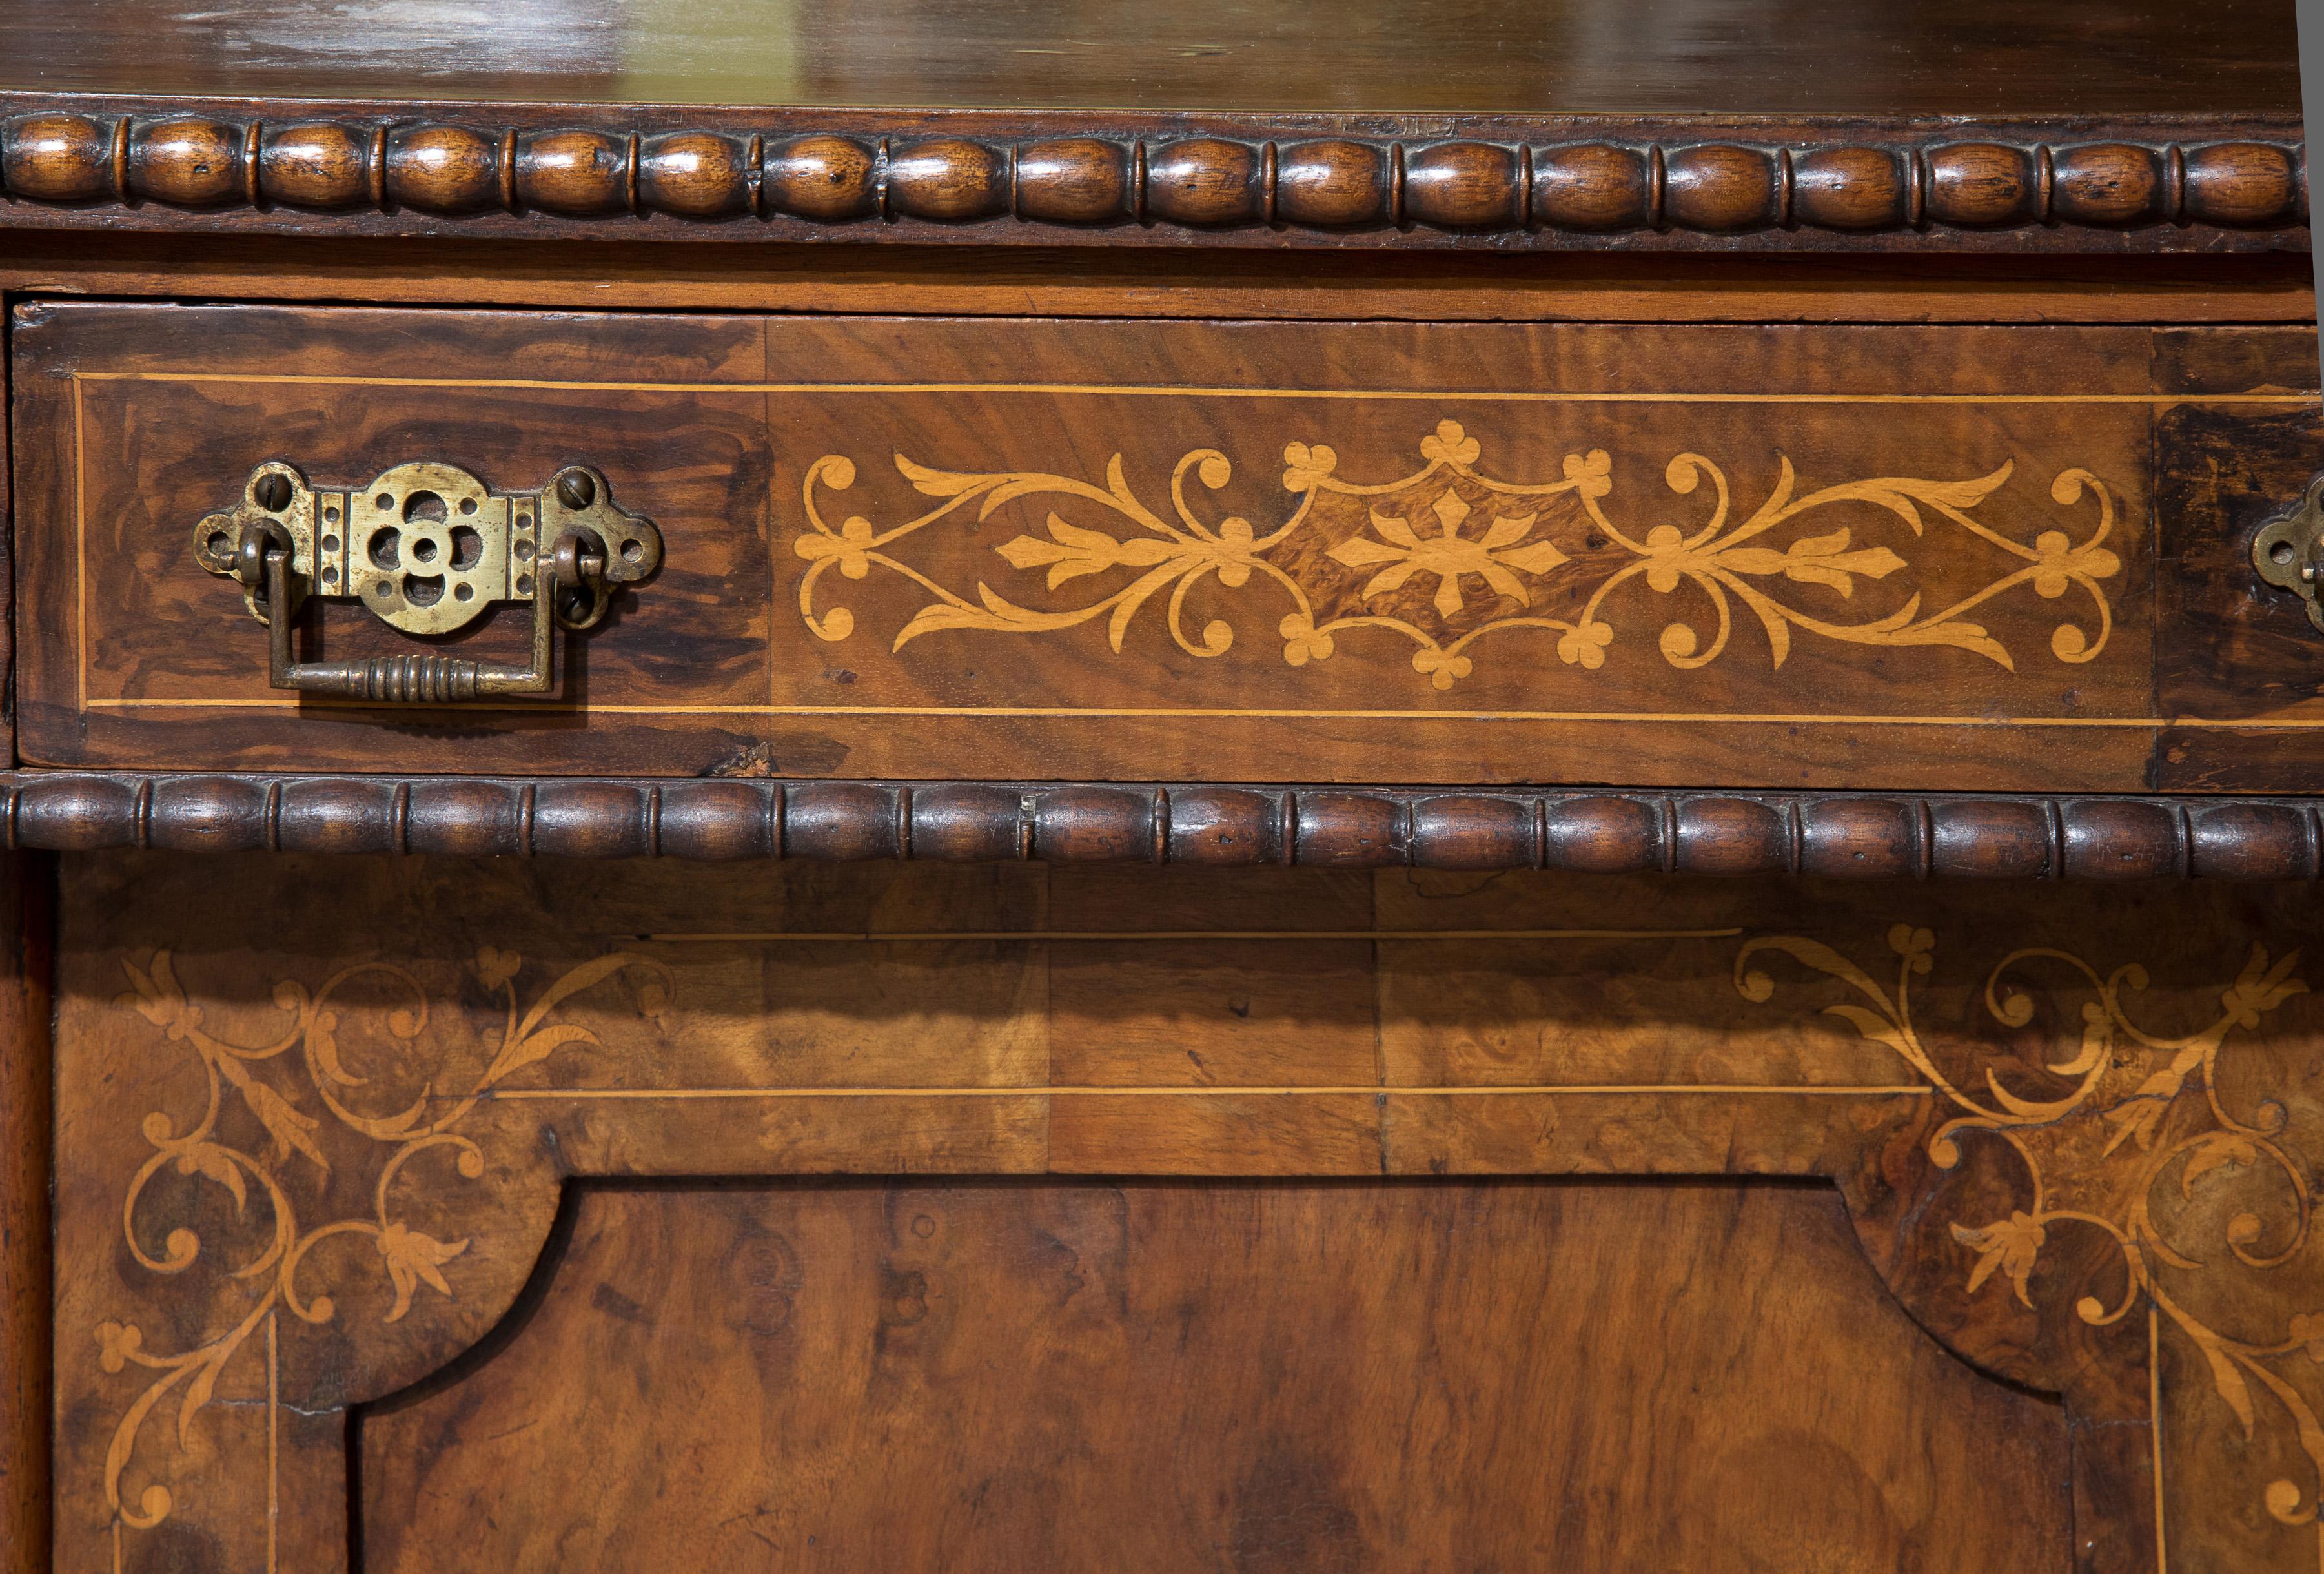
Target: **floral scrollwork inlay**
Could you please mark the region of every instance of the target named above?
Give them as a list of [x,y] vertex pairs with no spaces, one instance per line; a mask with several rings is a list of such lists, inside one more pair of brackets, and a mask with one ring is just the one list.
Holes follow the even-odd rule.
[[[1480,442],[1448,419],[1420,443],[1422,468],[1384,483],[1347,481],[1331,446],[1293,441],[1285,449],[1281,484],[1296,500],[1285,521],[1264,530],[1237,513],[1213,519],[1189,498],[1189,478],[1215,492],[1232,480],[1231,461],[1213,448],[1187,452],[1171,470],[1167,516],[1137,495],[1119,452],[1109,460],[1103,484],[1040,471],[950,472],[893,456],[900,474],[936,506],[885,529],[855,513],[832,523],[826,500],[854,486],[857,465],[843,454],[824,455],[807,469],[795,554],[807,564],[798,592],[804,623],[824,640],[845,640],[856,626],[849,607],[816,605],[827,573],[861,581],[876,570],[908,580],[932,597],[898,630],[892,649],[943,630],[1038,635],[1103,619],[1115,654],[1143,609],[1167,590],[1162,621],[1171,640],[1194,657],[1223,656],[1236,636],[1223,618],[1189,629],[1188,596],[1208,580],[1228,592],[1272,586],[1284,659],[1295,667],[1330,659],[1344,635],[1378,630],[1411,642],[1413,668],[1441,690],[1473,671],[1472,649],[1489,636],[1525,629],[1554,634],[1559,659],[1586,671],[1604,668],[1617,636],[1610,606],[1637,580],[1664,596],[1690,590],[1702,610],[1667,621],[1657,638],[1662,657],[1682,670],[1707,666],[1729,648],[1738,606],[1757,621],[1780,669],[1797,633],[1849,645],[1953,647],[2015,670],[2010,649],[1969,614],[2021,586],[2049,601],[2073,594],[2087,603],[2089,624],[2064,621],[2052,630],[2050,651],[2061,663],[2089,662],[2107,646],[2113,615],[2103,582],[2117,574],[2115,493],[2087,469],[2061,471],[2048,491],[2061,507],[2092,501],[2098,518],[2084,539],[2054,527],[2024,543],[1975,516],[2014,472],[2014,459],[1969,480],[1871,477],[1803,492],[1786,456],[1766,498],[1741,518],[1724,471],[1700,453],[1671,457],[1663,479],[1674,494],[1711,493],[1708,517],[1626,529],[1603,506],[1614,489],[1613,461],[1602,448],[1567,454],[1558,480],[1516,483],[1482,473]],[[1997,571],[1981,586],[1929,611],[1917,589],[1875,616],[1839,618],[1863,582],[1885,581],[1912,566],[1889,545],[1864,541],[1827,512],[1843,504],[1870,505],[1921,538],[1932,515],[2000,555]],[[908,559],[913,537],[972,508],[975,524],[1027,497],[1053,502],[1039,534],[1019,534],[993,548],[1011,569],[1041,573],[1050,594],[1084,578],[1100,587],[1061,606],[1031,606],[981,580],[964,596]],[[1360,527],[1318,528],[1318,502],[1350,498],[1364,504]],[[1360,585],[1329,587],[1321,558],[1364,576]],[[1426,613],[1397,599],[1413,582],[1430,591]],[[1818,514],[1833,527],[1802,534],[1788,529]]]
[[2324,1492],[2324,1429],[2315,1406],[2282,1370],[2288,1357],[2324,1363],[2324,1310],[2291,1315],[2281,1329],[2249,1338],[2217,1326],[2188,1293],[2217,1262],[2185,1239],[2174,1244],[2156,1219],[2167,1186],[2189,1205],[2221,1176],[2249,1171],[2272,1187],[2282,1213],[2274,1226],[2232,1198],[2218,1245],[2246,1269],[2268,1270],[2287,1263],[2309,1238],[2312,1201],[2303,1165],[2285,1146],[2286,1107],[2270,1099],[2240,1114],[2221,1095],[2222,1048],[2307,986],[2293,976],[2299,952],[2275,958],[2255,944],[2237,976],[2219,990],[2218,1014],[2194,1033],[2171,1037],[2141,1027],[2132,1011],[2150,976],[2135,962],[2103,974],[2071,952],[2030,947],[2006,954],[1986,978],[1982,1007],[2004,1028],[2027,1027],[2037,1009],[2024,979],[2034,969],[2062,970],[2084,990],[2079,1041],[2052,1060],[2008,1076],[1988,1064],[1977,1082],[1948,1075],[1914,1021],[1914,980],[1932,972],[1936,943],[1931,931],[1899,923],[1886,935],[1895,967],[1893,990],[1829,944],[1800,937],[1754,938],[1737,955],[1733,978],[1748,1001],[1770,1000],[1776,984],[1757,963],[1778,953],[1844,985],[1849,995],[1821,1008],[1904,1061],[1944,1102],[1948,1115],[1927,1141],[1926,1156],[1941,1171],[1956,1168],[1972,1137],[2006,1144],[2022,1177],[2023,1201],[2002,1217],[1951,1224],[1969,1294],[2006,1293],[2032,1310],[2034,1272],[2063,1231],[2094,1230],[2123,1266],[2120,1294],[2080,1296],[2071,1310],[2087,1325],[2107,1327],[2144,1304],[2200,1352],[2212,1388],[2251,1439],[2263,1415],[2255,1391],[2271,1399],[2309,1462],[2310,1480],[2274,1479],[2263,1491],[2266,1509],[2286,1525],[2314,1523]]
[[[189,1128],[161,1109],[146,1114],[140,1130],[152,1150],[131,1177],[123,1198],[121,1224],[133,1261],[155,1275],[182,1275],[204,1258],[205,1243],[192,1228],[171,1229],[157,1256],[142,1240],[138,1219],[152,1182],[166,1171],[220,1188],[239,1219],[259,1201],[271,1216],[262,1247],[224,1271],[253,1290],[241,1316],[217,1336],[173,1354],[149,1350],[139,1325],[107,1320],[97,1328],[99,1368],[111,1375],[134,1367],[155,1375],[116,1423],[104,1464],[106,1498],[122,1523],[144,1530],[172,1513],[172,1493],[158,1482],[130,1497],[123,1482],[139,1436],[155,1409],[177,1391],[176,1436],[181,1449],[227,1367],[278,1309],[312,1325],[330,1324],[338,1313],[314,1248],[337,1237],[367,1240],[392,1296],[385,1321],[404,1320],[423,1289],[450,1300],[456,1293],[449,1269],[471,1246],[470,1238],[442,1240],[410,1226],[398,1205],[414,1189],[431,1191],[441,1173],[413,1161],[440,1150],[459,1177],[475,1182],[487,1172],[484,1149],[459,1128],[507,1077],[567,1046],[601,1043],[591,1028],[552,1018],[575,995],[633,969],[641,1007],[655,1017],[667,1011],[674,981],[663,963],[632,953],[607,953],[565,971],[523,1008],[515,984],[522,960],[514,953],[484,946],[471,965],[486,990],[503,1000],[505,1014],[488,1068],[469,1085],[450,1093],[427,1084],[407,1107],[382,1117],[361,1113],[342,1096],[367,1082],[342,1061],[340,999],[350,984],[367,980],[401,999],[382,1014],[389,1039],[410,1044],[428,1031],[429,997],[410,971],[383,962],[344,968],[312,990],[292,980],[276,983],[271,1004],[289,1019],[280,1033],[257,1045],[231,1043],[206,1030],[203,1008],[180,983],[170,951],[123,964],[133,988],[118,999],[198,1059],[207,1076],[207,1106]],[[348,1137],[363,1139],[353,1159],[377,1164],[366,1211],[312,1225],[299,1219],[289,1181],[299,1165],[324,1178]],[[245,1148],[221,1137],[221,1121],[238,1102],[266,1136]],[[267,1063],[291,1063],[302,1073],[279,1085],[260,1073]]]

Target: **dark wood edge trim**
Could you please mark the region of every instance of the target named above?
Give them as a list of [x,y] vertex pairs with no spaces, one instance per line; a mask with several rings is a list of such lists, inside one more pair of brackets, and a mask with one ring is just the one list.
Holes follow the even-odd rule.
[[324,776],[34,770],[0,773],[7,847],[70,851],[135,846],[189,851],[303,851],[608,858],[1139,861],[1202,866],[1298,865],[1888,878],[2319,879],[2324,868],[2304,799],[1602,790],[1528,790],[1064,784]]
[[862,238],[1206,238],[1219,244],[1325,238],[1557,246],[1712,245],[1759,250],[1966,241],[1991,250],[2068,245],[2150,250],[2216,249],[2230,239],[2304,247],[2308,207],[2302,147],[2296,122],[2151,116],[2108,123],[1632,119],[1505,115],[1413,124],[1408,135],[1326,116],[1132,116],[1086,112],[906,112],[168,102],[0,93],[0,223],[67,222],[361,233],[546,233],[585,222],[594,233],[698,237],[859,232]]
[[53,1297],[51,1245],[51,1020],[53,859],[20,853],[0,861],[0,1574],[38,1574],[50,1567],[51,1339]]

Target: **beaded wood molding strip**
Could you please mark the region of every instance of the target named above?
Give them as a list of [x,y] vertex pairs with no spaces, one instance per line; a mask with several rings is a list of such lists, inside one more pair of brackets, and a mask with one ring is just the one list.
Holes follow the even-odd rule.
[[296,119],[133,106],[36,106],[0,94],[0,210],[11,223],[69,221],[76,210],[132,211],[158,226],[388,233],[536,230],[585,221],[677,238],[951,236],[1056,242],[1060,229],[1117,238],[1243,244],[1323,239],[1505,245],[1520,235],[1541,247],[1971,245],[1997,249],[2218,250],[2223,246],[2306,246],[2307,189],[2297,124],[2126,123],[2098,128],[1988,124],[1653,123],[1548,117],[1482,117],[1452,134],[1351,134],[1336,120],[1159,121],[1142,130],[1084,113],[890,115],[725,111],[602,111],[608,124],[515,124],[522,106],[434,106],[419,116],[382,117],[378,106],[300,106]]
[[0,774],[5,847],[75,851],[131,846],[191,851],[298,851],[610,858],[1146,861],[1205,866],[1415,867],[1895,878],[2317,879],[2324,877],[2324,800],[2116,798],[1834,794],[1519,791],[965,783],[780,782],[742,778],[547,779],[20,771]]

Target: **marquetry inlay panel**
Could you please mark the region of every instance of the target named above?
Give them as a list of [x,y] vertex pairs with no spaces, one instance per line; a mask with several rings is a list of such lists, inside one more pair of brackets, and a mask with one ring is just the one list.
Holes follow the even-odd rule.
[[1240,876],[1145,869],[889,865],[716,870],[493,862],[236,863],[126,853],[72,861],[59,1017],[59,1567],[132,1568],[194,1546],[249,1567],[331,1569],[345,1556],[346,1413],[437,1372],[490,1331],[535,1271],[567,1179],[849,1174],[1819,1176],[1839,1184],[1875,1267],[1930,1331],[1983,1368],[2065,1396],[2081,1496],[2170,1566],[2314,1567],[2324,1266],[2310,1220],[2323,1112],[2310,1064],[2323,1024],[2301,947],[2315,921],[2310,894],[2209,886],[2028,888],[2002,924],[1963,887],[1311,870]]
[[[2022,586],[2052,602],[2072,590],[2093,627],[2063,621],[2049,633],[2049,653],[2069,665],[2095,660],[2112,631],[2113,608],[2102,582],[2118,575],[2114,494],[2088,470],[2061,470],[2048,490],[2061,506],[2092,496],[2096,515],[2081,541],[2053,527],[2024,543],[1998,533],[1971,512],[2010,478],[2014,459],[1981,476],[1949,481],[1882,476],[1802,491],[1788,455],[1757,505],[1744,507],[1716,462],[1689,451],[1672,456],[1662,479],[1673,494],[1704,493],[1710,511],[1685,523],[1617,524],[1602,505],[1614,485],[1607,449],[1563,455],[1557,481],[1504,481],[1479,470],[1481,444],[1450,419],[1417,444],[1423,465],[1404,477],[1370,483],[1344,474],[1333,446],[1293,440],[1282,451],[1285,514],[1260,526],[1237,513],[1211,519],[1189,499],[1189,475],[1214,493],[1231,484],[1234,465],[1219,449],[1190,451],[1169,468],[1167,518],[1132,489],[1115,453],[1102,483],[1040,472],[952,473],[894,456],[897,471],[936,506],[881,529],[857,514],[829,520],[858,472],[846,455],[823,456],[809,467],[794,553],[810,565],[798,584],[801,618],[823,640],[844,641],[856,626],[846,606],[816,612],[816,587],[827,571],[861,580],[875,566],[923,585],[934,597],[894,633],[891,649],[947,630],[1040,635],[1103,620],[1108,648],[1117,656],[1150,603],[1179,651],[1204,658],[1226,655],[1237,635],[1228,618],[1189,627],[1188,596],[1207,582],[1231,593],[1258,582],[1285,611],[1276,629],[1288,666],[1323,662],[1360,629],[1410,642],[1412,669],[1441,691],[1475,670],[1471,649],[1512,630],[1550,634],[1558,661],[1591,673],[1605,669],[1617,636],[1609,601],[1631,583],[1666,597],[1684,584],[1693,603],[1661,627],[1655,645],[1671,667],[1688,672],[1717,662],[1746,614],[1764,635],[1770,667],[1781,668],[1797,636],[1871,647],[1952,647],[2015,671],[2017,658],[1970,614]],[[1061,605],[1026,606],[979,578],[973,600],[915,569],[912,537],[973,515],[979,521],[1022,498],[1047,514],[1040,534],[1018,534],[992,549],[1011,569],[1044,572],[1047,592],[1088,577]],[[1851,502],[1884,511],[1907,547],[1926,529],[1923,512],[1997,550],[1990,582],[1926,609],[1909,559],[1886,544],[1857,543],[1853,526],[1817,531]],[[1893,607],[1835,621],[1785,597],[1788,586],[1817,586],[1851,603],[1859,586],[1898,578]],[[1594,549],[1612,563],[1567,597],[1581,603],[1557,617],[1534,600],[1568,588],[1550,577]],[[1121,536],[1060,512],[1074,504]]]

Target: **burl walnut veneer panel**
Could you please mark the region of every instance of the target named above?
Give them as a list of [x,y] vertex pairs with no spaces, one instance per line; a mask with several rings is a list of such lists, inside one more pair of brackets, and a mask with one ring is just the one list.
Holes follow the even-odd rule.
[[[922,1535],[927,1514],[866,1524],[865,1429],[894,1424],[903,1459],[963,1416],[962,1453],[888,1482],[957,1522],[973,1557],[1002,1559],[1044,1491],[1063,1526],[1174,1514],[1187,1537],[1224,1536],[1261,1460],[1345,1460],[1341,1504],[1367,1554],[1397,1555],[1396,1513],[1424,1544],[1463,1517],[1502,1547],[1636,1533],[1720,1569],[1791,1525],[1849,1566],[2311,1571],[2319,1555],[2324,1264],[2310,1234],[2324,1127],[2312,890],[2187,884],[2032,888],[2004,909],[1963,887],[1412,870],[669,864],[180,857],[135,851],[67,857],[57,1001],[57,1567],[348,1567],[352,1416],[368,1556],[410,1567],[491,1534],[519,1562],[538,1533],[587,1539],[605,1494],[571,1489],[625,1448],[683,1461],[752,1435],[814,1459],[664,1496],[638,1545],[760,1553],[734,1522],[750,1481],[799,1494],[770,1534]],[[1184,1361],[1206,1431],[1199,1455],[1143,1468],[1164,1429],[1111,1434],[1129,1454],[1074,1448],[1074,1431]],[[1625,1526],[1618,1505],[1666,1473],[1732,1470],[1752,1417],[1848,1442],[1846,1461],[1786,1444],[1803,1478],[1780,1491],[1676,1487]],[[1843,1251],[1825,1194],[1446,1184],[1492,1176],[1704,1177],[1832,1184],[1863,1255]],[[1427,1455],[1420,1496],[1392,1437],[1493,1439],[1493,1459]],[[1586,1487],[1574,1514],[1498,1490],[1541,1470]],[[1312,1366],[1336,1348],[1360,1378],[1317,1413]],[[1031,1465],[975,1517],[977,1460]],[[508,1431],[553,1367],[557,1427]],[[469,1521],[461,1480],[510,1505],[493,1530]],[[1296,1505],[1333,1474],[1323,1467],[1261,1485]],[[1188,1184],[1116,1189],[1041,1176],[1185,1177]],[[828,1357],[784,1366],[785,1342],[826,1328]],[[913,1177],[908,1184],[799,1190],[812,1176]],[[1240,1264],[1267,1277],[1267,1295],[1230,1293]],[[1949,1372],[1905,1318],[1969,1364]],[[1914,1486],[1868,1496],[1854,1470]],[[1024,1355],[991,1370],[1003,1327]]]
[[361,1429],[364,1564],[385,1574],[432,1574],[455,1546],[473,1567],[982,1571],[1547,1569],[2067,1570],[2069,1437],[2057,1405],[1977,1375],[1916,1329],[1870,1273],[1830,1191],[1784,1186],[1406,1181],[1358,1185],[1221,1183],[884,1183],[674,1191],[586,1189],[538,1308],[506,1347],[445,1386],[367,1412]]
[[[2297,496],[2275,474],[2313,445],[2312,335],[2291,329],[1194,323],[714,318],[35,304],[18,314],[16,438],[23,584],[51,617],[32,633],[19,684],[20,750],[31,764],[871,777],[1358,781],[1470,781],[2116,791],[2186,787],[2297,792],[2317,783],[2309,749],[2244,748],[2243,734],[2305,737],[2324,646],[2278,639],[2260,700],[2235,629],[2302,627],[2298,603],[2236,559],[2244,532]],[[318,484],[358,485],[393,463],[443,458],[512,489],[587,462],[666,536],[666,566],[568,654],[560,698],[440,710],[303,701],[265,686],[263,631],[190,557],[191,522],[234,500],[259,461],[289,459]],[[418,648],[341,605],[309,638],[319,657]],[[522,632],[507,612],[457,650],[507,659]],[[2224,466],[2265,478],[2173,506]]]

